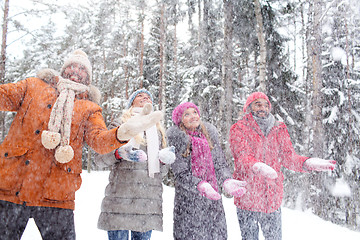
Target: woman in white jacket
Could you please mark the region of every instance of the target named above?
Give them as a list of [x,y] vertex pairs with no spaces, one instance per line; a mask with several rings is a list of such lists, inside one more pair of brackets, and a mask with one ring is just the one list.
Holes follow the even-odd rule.
[[[100,166],[106,166],[111,168],[111,172],[109,178],[109,183],[105,191],[105,196],[102,203],[100,216],[98,222],[98,228],[108,231],[109,240],[118,240],[128,239],[130,230],[133,239],[150,239],[152,230],[162,231],[163,224],[162,209],[162,177],[167,173],[168,165],[175,161],[175,156],[173,147],[166,147],[166,139],[164,129],[159,122],[157,125],[150,128],[133,138],[124,146],[109,154],[99,155],[96,159],[96,164]],[[118,126],[125,122],[131,117],[144,111],[152,111],[152,94],[145,89],[139,89],[130,96],[128,103],[127,108],[121,117],[116,119],[110,124],[109,128]]]

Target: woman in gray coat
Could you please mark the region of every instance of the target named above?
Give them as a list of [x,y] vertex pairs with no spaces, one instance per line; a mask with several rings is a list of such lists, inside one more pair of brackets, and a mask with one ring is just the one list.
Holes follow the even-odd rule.
[[233,196],[242,196],[245,192],[245,182],[232,179],[232,176],[226,163],[224,155],[221,149],[217,131],[213,125],[200,121],[200,113],[196,105],[190,102],[186,102],[176,107],[173,112],[172,119],[176,125],[167,130],[168,143],[176,147],[176,160],[171,166],[175,176],[174,224],[174,239],[178,240],[201,239],[227,239],[227,229],[224,210],[220,193],[219,195],[221,185],[226,192]]
[[[165,130],[159,124],[130,140],[129,143],[112,153],[103,155],[98,155],[95,161],[97,165],[102,167],[106,166],[111,168],[109,179],[109,183],[105,191],[105,196],[102,202],[101,211],[98,222],[98,228],[108,231],[109,240],[128,240],[130,230],[133,239],[138,239],[143,240],[151,238],[152,230],[162,231],[163,222],[162,213],[162,178],[167,172],[167,168],[164,163],[169,164],[175,161],[175,156],[173,148],[166,148]],[[152,95],[146,89],[140,89],[133,93],[129,99],[127,109],[121,117],[116,119],[110,124],[109,129],[120,125],[131,117],[141,112],[143,108],[152,107]]]

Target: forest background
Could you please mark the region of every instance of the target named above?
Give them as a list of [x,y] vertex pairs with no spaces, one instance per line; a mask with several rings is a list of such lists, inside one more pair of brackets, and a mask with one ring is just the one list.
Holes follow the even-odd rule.
[[[299,154],[337,160],[337,166],[334,172],[302,174],[283,169],[286,175],[283,206],[311,211],[324,219],[360,231],[360,225],[360,163],[359,133],[360,129],[360,2],[356,0],[163,0],[84,0],[75,2],[68,0],[59,1],[53,0],[2,0],[2,38],[0,66],[0,83],[14,82],[34,75],[42,68],[60,69],[67,55],[77,48],[83,49],[88,55],[93,65],[93,84],[101,90],[103,114],[107,123],[120,114],[130,94],[135,90],[143,87],[152,92],[159,109],[165,113],[164,126],[172,126],[171,114],[174,107],[184,101],[192,101],[200,107],[202,119],[212,123],[218,128],[229,165],[234,166],[228,143],[229,127],[238,120],[247,96],[254,91],[264,91],[271,99],[273,116],[287,125],[294,147]],[[2,140],[6,135],[14,113],[0,113],[0,132]],[[97,170],[92,161],[94,152],[86,148],[84,152],[83,167],[88,170]],[[171,185],[171,175],[165,183]]]

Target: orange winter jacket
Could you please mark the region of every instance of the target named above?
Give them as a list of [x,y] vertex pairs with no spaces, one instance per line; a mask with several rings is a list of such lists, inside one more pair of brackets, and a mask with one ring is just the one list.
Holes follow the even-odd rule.
[[117,128],[108,130],[105,125],[102,114],[102,109],[95,103],[85,99],[75,98],[71,127],[70,144],[74,151],[74,157],[70,162],[63,164],[56,161],[54,157],[55,150],[48,150],[41,144],[41,135],[43,130],[48,130],[48,123],[52,107],[58,96],[57,90],[50,84],[38,78],[28,78],[19,82],[0,85],[0,110],[17,112],[5,139],[0,146],[0,200],[8,201],[29,206],[41,206],[74,209],[75,191],[79,189],[81,184],[82,158],[82,149],[84,141],[97,152],[101,154],[107,153],[123,145],[116,138]]

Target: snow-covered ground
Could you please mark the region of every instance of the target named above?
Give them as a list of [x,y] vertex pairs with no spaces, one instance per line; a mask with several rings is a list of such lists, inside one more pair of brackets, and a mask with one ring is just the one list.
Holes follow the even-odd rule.
[[[75,223],[77,240],[86,240],[90,239],[103,240],[107,240],[107,235],[105,231],[97,229],[97,219],[100,212],[100,207],[108,177],[109,172],[91,172],[90,174],[85,171],[82,173],[83,183],[80,189],[76,194]],[[334,240],[342,239],[351,240],[356,240],[360,239],[360,232],[351,231],[348,229],[323,220],[316,216],[310,213],[293,210],[286,208],[282,208],[283,234],[283,240],[321,240],[319,239]],[[153,231],[152,239],[157,240],[162,239],[167,240],[172,239],[172,215],[174,192],[174,188],[164,186],[164,199],[163,203],[164,209],[164,232]],[[235,207],[233,203],[233,199],[229,199],[224,197],[223,201],[226,213],[229,240],[237,240],[241,239],[239,226],[237,221]],[[40,235],[33,220],[30,220],[21,240],[41,240]],[[260,239],[264,238],[260,234]]]

